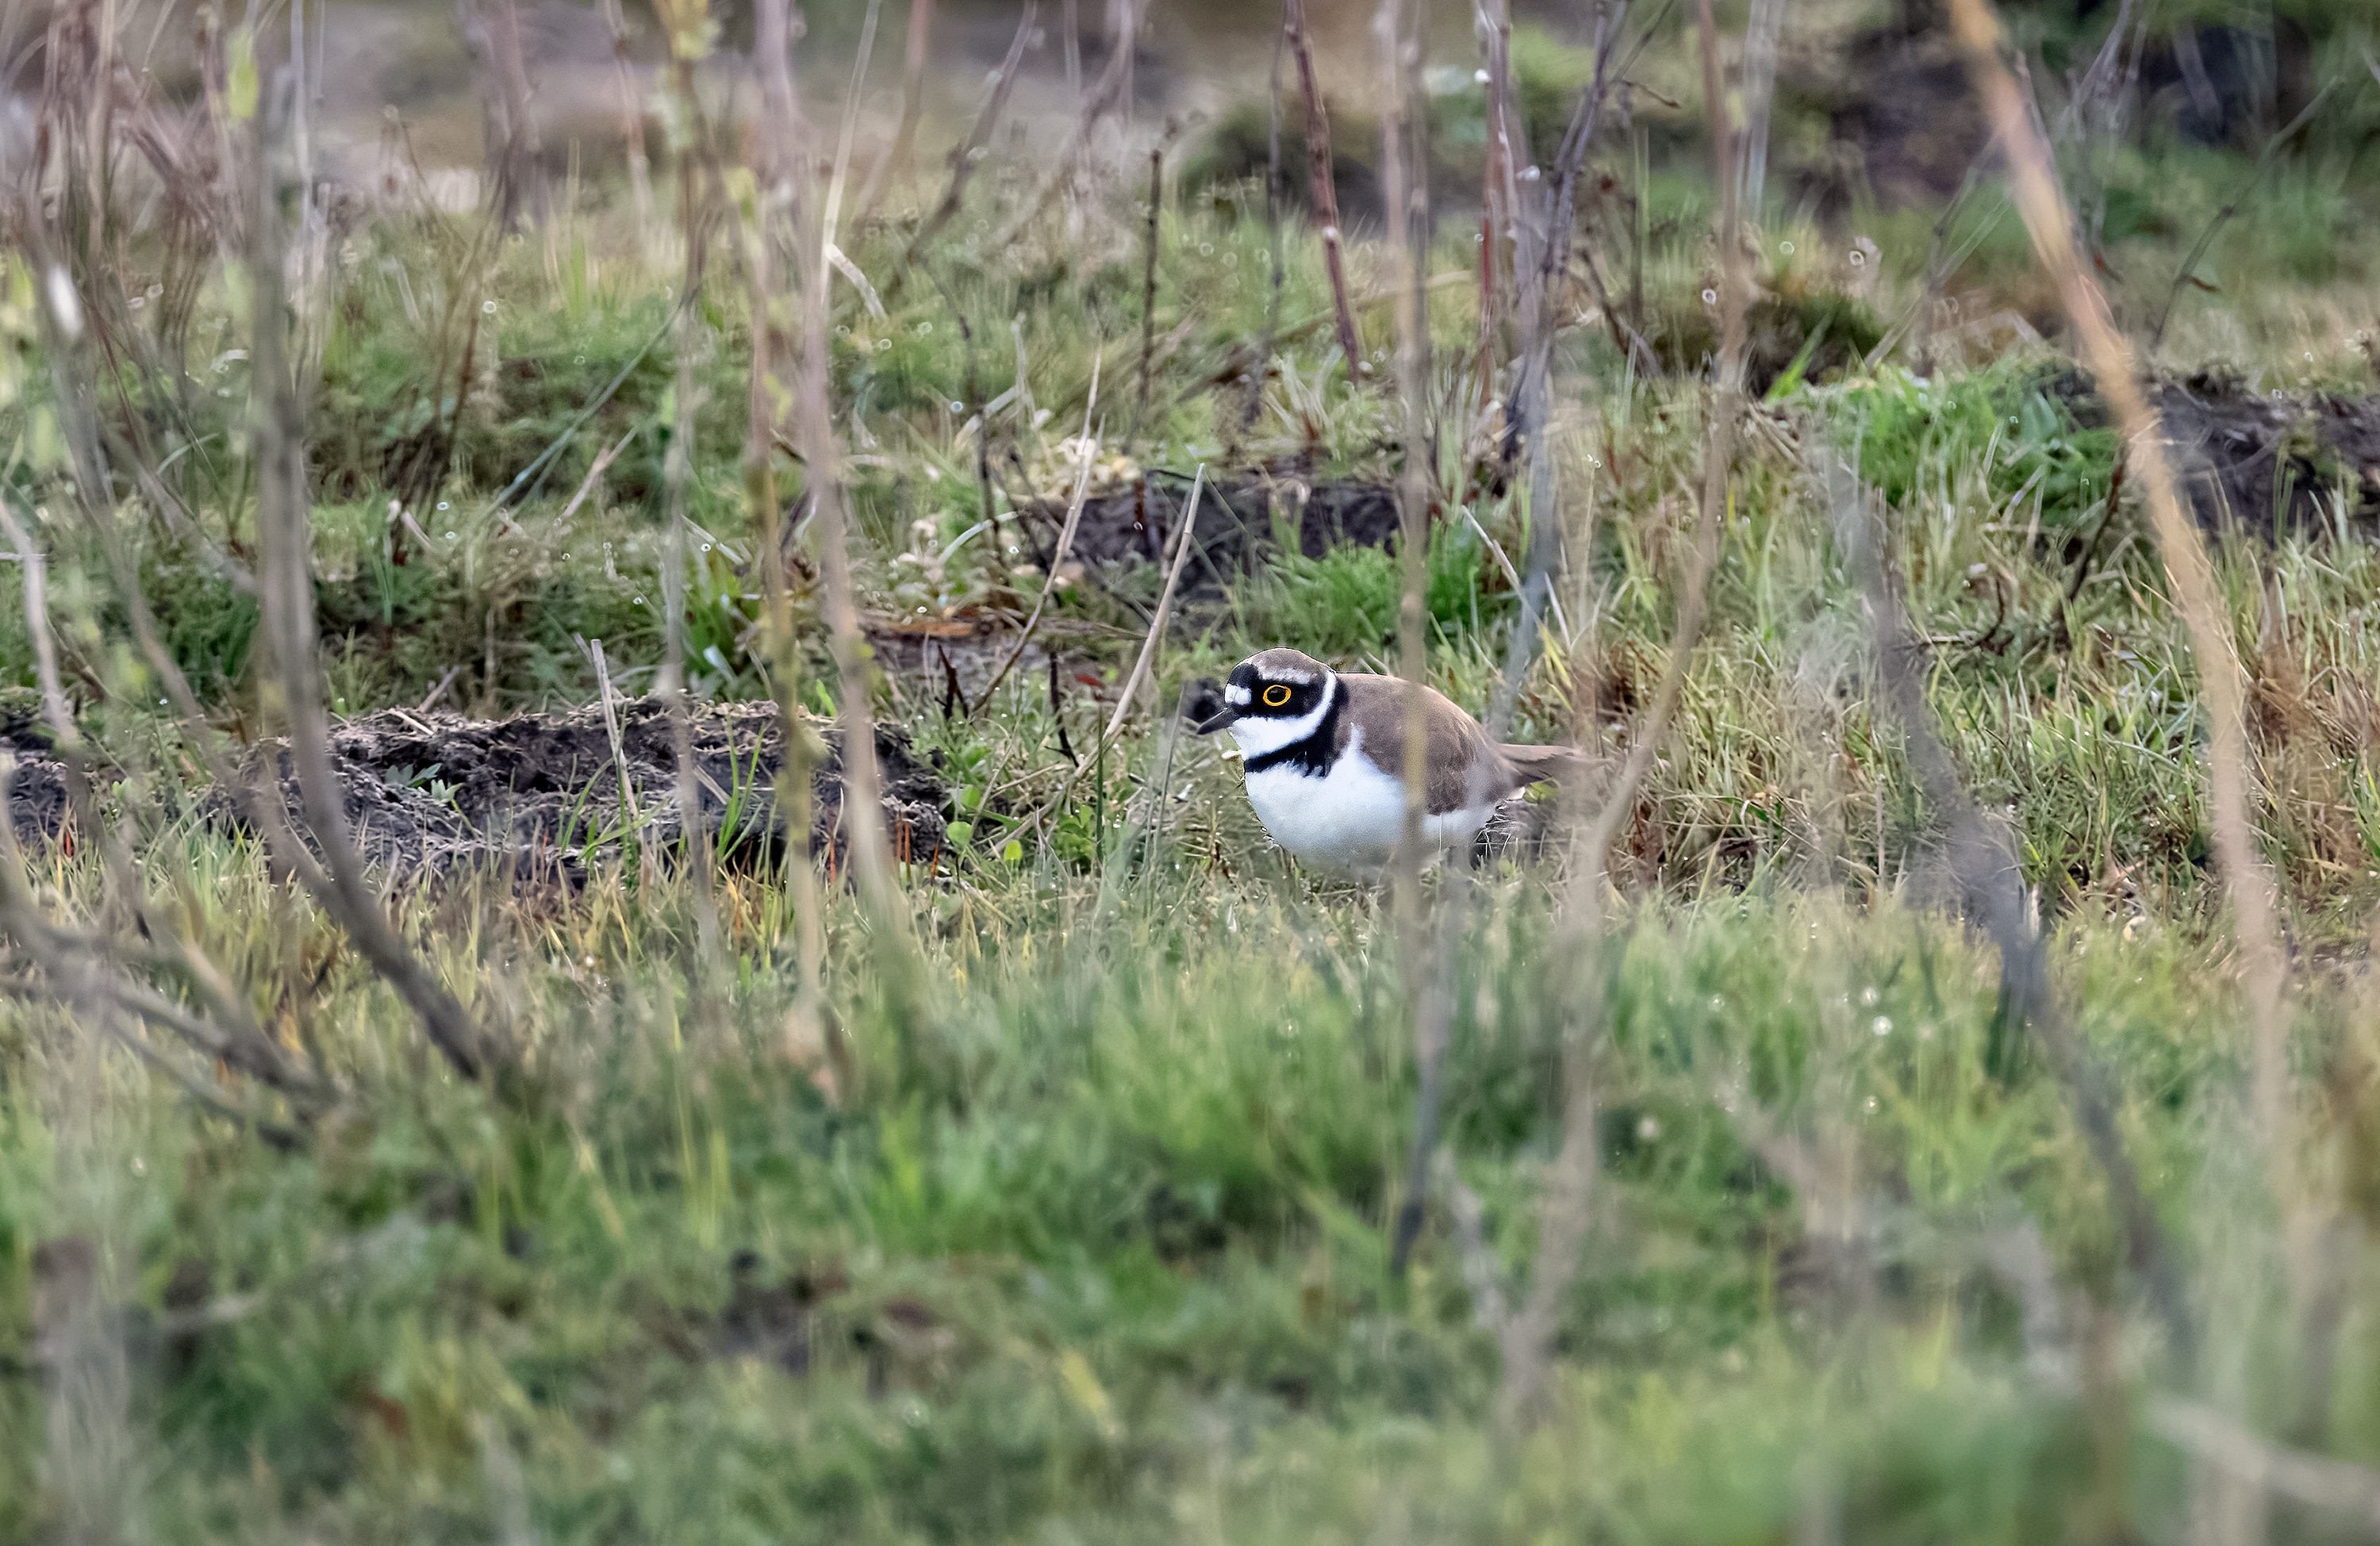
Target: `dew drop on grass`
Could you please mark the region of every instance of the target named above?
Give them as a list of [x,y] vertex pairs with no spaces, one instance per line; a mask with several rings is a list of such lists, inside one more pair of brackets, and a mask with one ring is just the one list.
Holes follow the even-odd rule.
[[1861,990],[1860,1000],[1863,1006],[1872,1008],[1879,1001],[1880,994],[1877,988],[1870,984]]
[[1702,293],[1702,297],[1706,305],[1716,304],[1718,298],[1716,290],[1711,288],[1706,288]]
[[1882,1037],[1888,1035],[1893,1028],[1893,1023],[1888,1017],[1879,1015],[1871,1022],[1871,1030],[1876,1036]]

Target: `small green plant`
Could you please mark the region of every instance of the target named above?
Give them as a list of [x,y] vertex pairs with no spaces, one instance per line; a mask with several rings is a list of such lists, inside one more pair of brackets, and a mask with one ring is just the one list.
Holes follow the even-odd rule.
[[2118,444],[2117,432],[2096,422],[2103,415],[2078,371],[2022,362],[1995,366],[1982,373],[1934,382],[1892,367],[1825,398],[1839,442],[1857,453],[1861,474],[1897,505],[1927,492],[1927,481],[1953,465],[1981,465],[2005,521],[2063,536],[2096,517],[2107,498]]
[[[1311,559],[1298,551],[1293,534],[1286,534],[1277,542],[1277,553],[1242,597],[1251,636],[1346,664],[1394,646],[1402,579],[1393,549],[1342,543]],[[1426,606],[1435,646],[1495,626],[1512,610],[1516,600],[1482,537],[1459,515],[1436,526],[1430,537]]]

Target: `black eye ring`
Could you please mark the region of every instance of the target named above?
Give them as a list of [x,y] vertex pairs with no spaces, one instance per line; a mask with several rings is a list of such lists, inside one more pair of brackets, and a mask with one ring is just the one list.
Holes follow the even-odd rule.
[[1273,684],[1266,688],[1262,697],[1266,707],[1278,707],[1287,704],[1292,695],[1290,687],[1281,684]]

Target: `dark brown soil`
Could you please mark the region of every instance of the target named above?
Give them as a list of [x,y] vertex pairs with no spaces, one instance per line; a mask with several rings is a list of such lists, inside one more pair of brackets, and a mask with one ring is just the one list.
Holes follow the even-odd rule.
[[2348,520],[2367,530],[2380,517],[2380,396],[2351,399],[2324,394],[2303,399],[2255,392],[2236,376],[2208,372],[2161,384],[2157,405],[2177,473],[2201,524],[2211,530],[2231,527],[2249,533],[2336,527],[2338,495],[2345,491]]
[[69,804],[65,766],[53,755],[53,738],[35,709],[19,705],[0,707],[0,748],[15,764],[7,786],[10,823],[19,843],[52,840],[64,827]]
[[[645,845],[673,846],[682,835],[671,714],[659,699],[621,703],[617,751],[599,707],[489,721],[393,710],[346,722],[331,737],[347,821],[368,862],[397,874],[442,871],[465,864],[506,864],[536,876],[575,876],[590,858],[618,852],[625,837]],[[782,848],[773,791],[785,744],[777,709],[765,702],[692,705],[689,739],[698,788],[698,830],[725,853],[766,861]],[[943,843],[945,791],[935,771],[917,757],[902,731],[879,726],[876,736],[886,819],[899,854],[924,861]],[[841,732],[820,725],[827,751],[813,777],[813,852],[841,853]],[[285,795],[297,809],[298,792],[284,743],[266,743],[250,755],[251,771],[277,758]]]
[[[370,865],[398,876],[425,875],[471,864],[509,865],[528,876],[575,878],[590,860],[618,854],[624,840],[667,848],[682,835],[670,713],[655,699],[621,703],[618,756],[599,707],[477,722],[453,714],[385,711],[336,727],[331,743],[351,833]],[[774,860],[783,847],[773,791],[784,748],[781,721],[771,704],[700,704],[691,707],[690,738],[699,789],[698,829],[728,859],[756,863]],[[947,794],[941,780],[898,730],[879,727],[876,736],[886,819],[898,855],[924,862],[943,846]],[[20,843],[54,841],[65,827],[68,806],[64,766],[51,754],[48,732],[34,715],[0,710],[0,747],[15,758],[9,813]],[[813,852],[842,860],[840,731],[820,724],[827,753],[813,775]],[[289,808],[302,808],[284,743],[253,748],[247,765],[251,776],[277,758]],[[248,825],[235,803],[217,792],[202,802],[212,820],[235,830]]]
[[[1209,480],[1199,504],[1182,593],[1185,598],[1212,598],[1251,568],[1261,553],[1275,547],[1276,516],[1295,535],[1301,552],[1318,558],[1338,543],[1390,546],[1400,527],[1395,491],[1386,485],[1357,480],[1309,480],[1259,472]],[[1155,562],[1169,550],[1194,478],[1168,471],[1151,471],[1141,482],[1087,501],[1072,550],[1074,559],[1102,570],[1126,566],[1137,559]],[[1052,548],[1066,513],[1063,504],[1043,504],[1032,512],[1044,529],[1037,536],[1045,548]]]
[[[667,710],[655,698],[619,703],[619,757],[599,707],[492,720],[393,710],[338,724],[330,740],[351,833],[368,864],[395,876],[431,876],[463,865],[509,865],[525,877],[578,877],[591,862],[645,843],[666,850],[678,842],[678,768]],[[697,826],[727,859],[762,864],[783,852],[783,826],[776,815],[776,774],[783,765],[786,739],[773,704],[695,704],[690,728],[701,809]],[[946,787],[900,731],[879,725],[875,752],[895,855],[924,862],[942,847]],[[0,710],[0,745],[17,764],[9,788],[9,817],[19,843],[54,842],[67,825],[67,770],[50,753],[50,735],[37,716]],[[827,752],[811,779],[811,852],[843,863],[843,731],[817,724]],[[265,743],[249,753],[249,777],[276,758],[290,812],[303,809],[285,743]],[[249,827],[235,801],[211,793],[204,811],[232,831]]]

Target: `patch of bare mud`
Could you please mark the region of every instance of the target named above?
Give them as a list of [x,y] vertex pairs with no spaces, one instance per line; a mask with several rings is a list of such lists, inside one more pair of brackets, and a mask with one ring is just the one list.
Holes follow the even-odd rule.
[[[1340,543],[1389,546],[1400,528],[1395,491],[1386,485],[1360,480],[1306,479],[1292,475],[1259,472],[1209,479],[1198,505],[1183,586],[1185,598],[1216,598],[1287,536],[1293,536],[1301,553],[1315,559]],[[1152,470],[1138,481],[1087,500],[1072,550],[1073,559],[1101,569],[1123,568],[1138,559],[1160,563],[1176,534],[1195,478],[1171,471]],[[1030,506],[1043,552],[1051,550],[1066,512],[1062,503]]]
[[2303,398],[2255,391],[2234,374],[2204,372],[2159,385],[2156,399],[2165,436],[2173,453],[2175,471],[2202,525],[2213,530],[2231,525],[2251,533],[2337,528],[2343,498],[2347,521],[2366,531],[2380,519],[2380,394],[2359,399],[2322,394]]
[[[394,874],[434,873],[467,865],[507,865],[529,876],[573,876],[592,860],[629,846],[674,846],[689,826],[680,814],[672,712],[658,699],[640,698],[615,705],[616,738],[600,706],[488,721],[394,709],[347,721],[334,731],[330,744],[351,831],[370,864]],[[774,783],[784,760],[784,735],[776,707],[767,703],[698,703],[689,706],[689,739],[698,806],[689,825],[721,852],[765,860],[782,848]],[[923,861],[943,845],[945,792],[941,780],[897,729],[879,727],[875,734],[885,818],[898,853]],[[813,851],[841,853],[843,791],[840,731],[820,725],[826,754],[812,774]],[[273,741],[253,749],[248,772],[276,772],[294,811],[299,804],[286,744]]]

